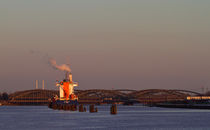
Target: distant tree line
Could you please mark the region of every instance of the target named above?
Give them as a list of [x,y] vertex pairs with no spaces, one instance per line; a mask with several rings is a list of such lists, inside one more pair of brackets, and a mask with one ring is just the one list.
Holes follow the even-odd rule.
[[9,99],[9,94],[5,92],[4,93],[0,93],[0,100],[5,100],[5,101]]

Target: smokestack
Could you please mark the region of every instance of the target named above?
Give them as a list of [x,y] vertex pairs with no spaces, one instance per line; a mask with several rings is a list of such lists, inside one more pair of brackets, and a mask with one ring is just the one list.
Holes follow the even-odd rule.
[[69,76],[69,81],[72,82],[73,82],[72,77],[72,73],[70,73]]
[[38,80],[36,80],[36,89],[38,89]]
[[69,81],[69,75],[68,77],[69,73],[70,72],[66,72],[65,79],[67,81]]
[[42,84],[42,88],[44,91],[44,85],[45,87],[44,81],[43,79]]

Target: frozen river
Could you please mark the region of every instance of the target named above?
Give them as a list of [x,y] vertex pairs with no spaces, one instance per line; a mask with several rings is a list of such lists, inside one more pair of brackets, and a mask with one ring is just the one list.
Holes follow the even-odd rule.
[[210,124],[209,122],[210,118],[210,110],[203,110],[181,109],[156,108],[154,107],[132,106],[118,106],[118,115],[110,115],[110,106],[97,106],[98,110],[98,113],[89,113],[88,111],[83,113],[50,109],[46,106],[0,106],[0,130],[57,130],[86,129],[126,129],[157,130],[210,130]]

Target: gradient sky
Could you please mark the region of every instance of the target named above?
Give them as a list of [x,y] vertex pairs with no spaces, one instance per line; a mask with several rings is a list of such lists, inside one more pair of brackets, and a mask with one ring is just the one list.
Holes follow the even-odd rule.
[[89,89],[93,88],[104,89],[119,89],[123,88],[132,89],[148,89],[152,88],[183,89],[201,91],[202,86],[206,87],[210,86],[210,0],[58,0],[0,0],[0,59],[1,63],[0,68],[0,91],[13,92],[17,90],[31,89],[35,88],[35,80],[45,80],[47,89],[56,89],[55,84],[55,79],[63,79],[64,73],[50,67],[48,63],[48,57],[52,57],[56,59],[58,64],[67,63],[71,65],[74,80],[79,82],[79,89]]

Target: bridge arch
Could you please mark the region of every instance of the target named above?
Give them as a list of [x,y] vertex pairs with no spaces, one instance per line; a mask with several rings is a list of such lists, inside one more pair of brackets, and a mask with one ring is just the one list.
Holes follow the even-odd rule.
[[49,101],[49,99],[55,96],[56,95],[58,95],[58,91],[54,90],[48,90],[36,89],[34,90],[29,90],[16,92],[10,95],[9,96],[9,101],[11,104],[24,105],[47,105]]

